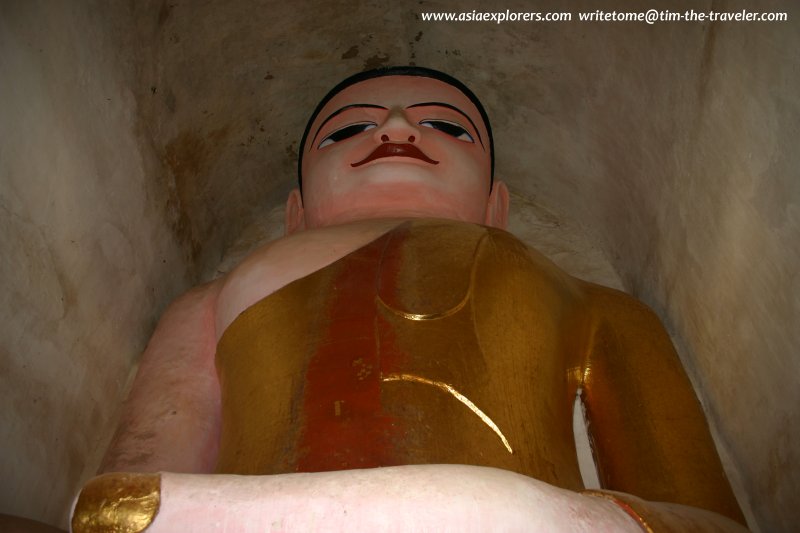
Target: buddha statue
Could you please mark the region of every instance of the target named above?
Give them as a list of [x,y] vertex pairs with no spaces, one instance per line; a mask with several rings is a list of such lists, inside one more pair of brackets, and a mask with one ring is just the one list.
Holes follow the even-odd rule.
[[[298,187],[287,198],[284,237],[257,248],[230,273],[180,296],[163,315],[144,353],[118,428],[98,475],[79,494],[71,523],[74,531],[334,530],[743,531],[744,521],[723,470],[700,405],[665,330],[654,313],[629,295],[572,277],[506,231],[510,196],[504,183],[494,177],[494,146],[489,120],[481,103],[465,85],[442,72],[416,67],[394,67],[360,73],[339,83],[314,110],[301,141]],[[578,465],[571,417],[576,394],[582,398],[601,489],[586,490]]]

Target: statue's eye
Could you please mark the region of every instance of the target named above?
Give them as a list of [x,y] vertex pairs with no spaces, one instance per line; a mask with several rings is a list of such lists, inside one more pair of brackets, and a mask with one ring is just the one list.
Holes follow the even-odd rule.
[[343,127],[331,133],[324,138],[319,145],[318,148],[322,148],[324,147],[354,136],[365,131],[376,127],[376,124],[371,122],[362,122],[358,123],[352,124]]
[[452,136],[460,140],[472,143],[474,143],[474,139],[468,132],[466,129],[456,123],[443,120],[422,120],[419,124],[426,127],[432,128]]

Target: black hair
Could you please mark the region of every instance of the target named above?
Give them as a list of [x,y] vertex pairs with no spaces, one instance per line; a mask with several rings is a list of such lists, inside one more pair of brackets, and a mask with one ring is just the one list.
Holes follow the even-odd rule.
[[415,76],[432,78],[446,83],[454,87],[468,97],[478,110],[486,128],[488,134],[491,163],[491,178],[490,187],[493,183],[495,156],[492,132],[488,116],[482,104],[472,91],[460,81],[445,73],[429,68],[414,66],[392,66],[374,69],[357,73],[343,80],[327,93],[317,106],[308,121],[300,143],[298,159],[298,184],[302,192],[302,161],[306,142],[313,123],[326,104],[336,95],[348,87],[370,79],[388,76]]

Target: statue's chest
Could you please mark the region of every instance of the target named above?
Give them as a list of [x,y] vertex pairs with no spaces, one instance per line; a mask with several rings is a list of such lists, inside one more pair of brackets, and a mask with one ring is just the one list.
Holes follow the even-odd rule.
[[570,485],[572,472],[561,452],[569,433],[568,368],[558,319],[565,305],[545,271],[512,243],[500,248],[481,226],[430,223],[424,227],[404,225],[323,270],[291,284],[248,310],[233,324],[220,343],[218,362],[223,390],[223,435],[220,471],[267,473],[278,471],[313,471],[424,463],[486,464],[552,479]]

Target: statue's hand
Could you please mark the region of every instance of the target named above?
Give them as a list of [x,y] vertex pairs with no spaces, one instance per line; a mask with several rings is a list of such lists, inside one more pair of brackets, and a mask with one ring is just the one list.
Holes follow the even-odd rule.
[[[612,501],[564,490],[516,473],[492,468],[457,465],[418,465],[347,471],[258,476],[161,474],[159,508],[147,531],[153,533],[181,530],[190,531],[215,531],[221,523],[230,531],[421,531],[499,531],[562,532],[607,531],[641,533],[638,523]],[[75,514],[86,512],[79,504]]]

